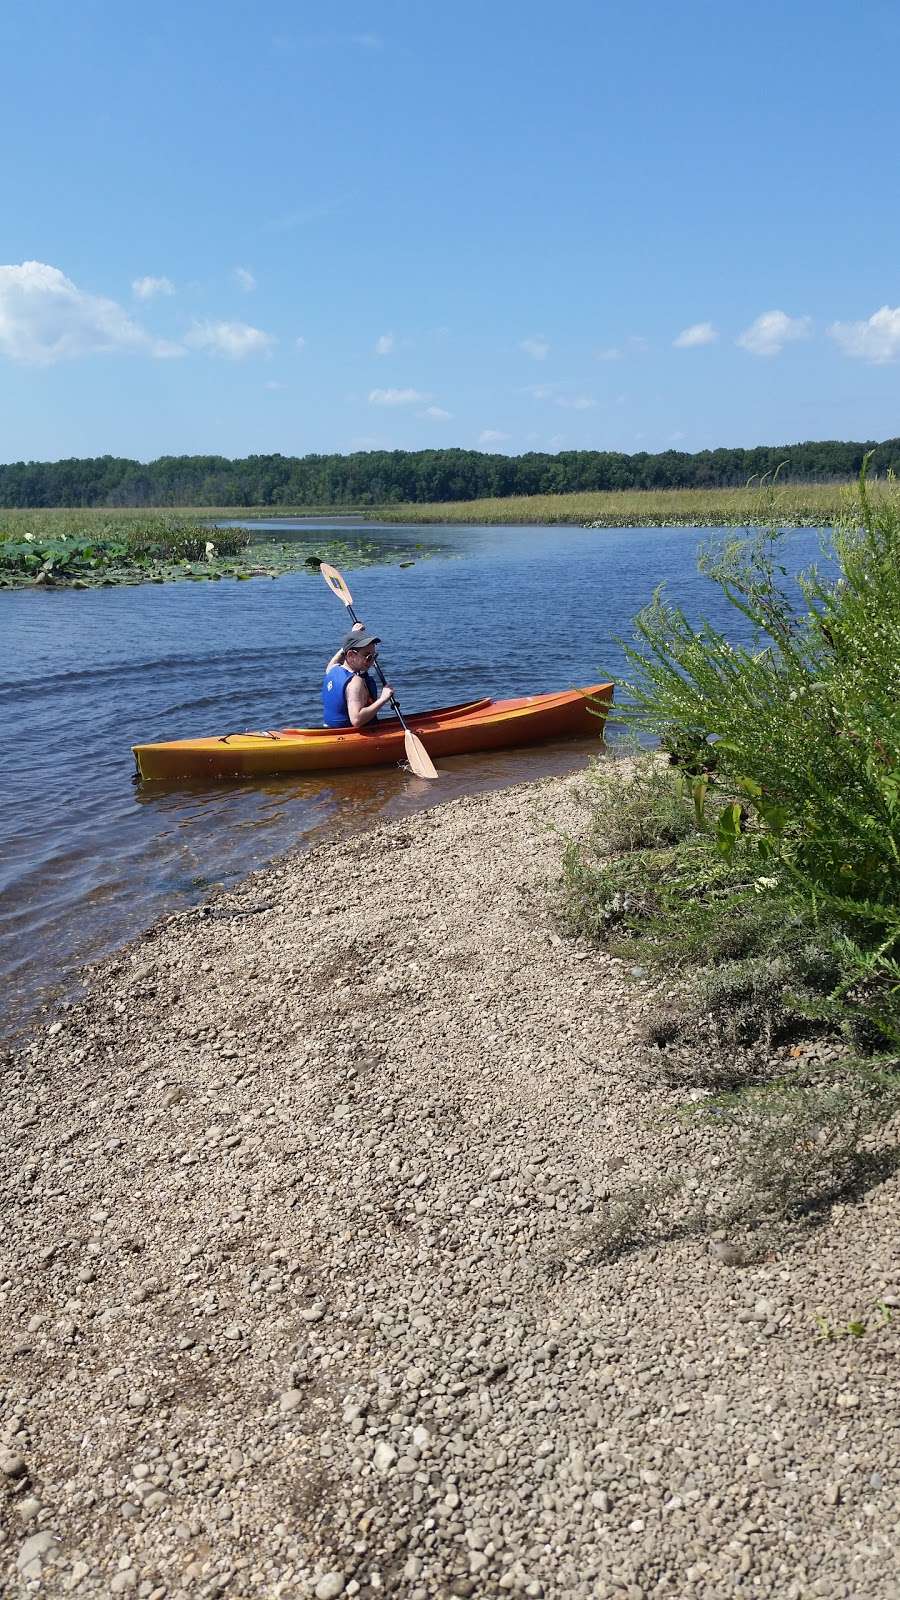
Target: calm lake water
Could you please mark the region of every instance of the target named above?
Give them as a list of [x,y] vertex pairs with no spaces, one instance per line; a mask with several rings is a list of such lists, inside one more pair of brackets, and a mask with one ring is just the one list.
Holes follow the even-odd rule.
[[[275,580],[0,594],[0,705],[7,729],[0,794],[0,1034],[9,1035],[83,964],[107,952],[165,912],[185,907],[292,847],[463,793],[571,769],[587,760],[583,744],[441,761],[444,776],[437,791],[397,770],[172,789],[140,788],[133,777],[132,742],[319,721],[322,668],[345,631],[346,614],[318,575],[301,572]],[[695,572],[697,547],[711,536],[684,529],[586,530],[567,528],[387,528],[342,520],[334,527],[391,539],[442,545],[442,552],[407,568],[370,568],[348,574],[359,614],[383,636],[382,660],[406,712],[487,694],[499,697],[564,688],[620,676],[623,659],[614,641],[661,580],[692,617],[706,614],[740,638],[739,618]],[[792,568],[815,560],[820,540],[814,530],[788,534],[784,548]],[[308,524],[297,527],[316,549]]]

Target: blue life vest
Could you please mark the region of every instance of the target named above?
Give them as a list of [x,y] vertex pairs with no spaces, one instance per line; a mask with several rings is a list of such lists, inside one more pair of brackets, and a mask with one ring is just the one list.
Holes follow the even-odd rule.
[[[323,721],[325,726],[331,728],[351,727],[346,701],[347,687],[354,674],[350,669],[342,665],[337,665],[326,674],[322,689]],[[371,673],[362,674],[371,702],[378,696]]]

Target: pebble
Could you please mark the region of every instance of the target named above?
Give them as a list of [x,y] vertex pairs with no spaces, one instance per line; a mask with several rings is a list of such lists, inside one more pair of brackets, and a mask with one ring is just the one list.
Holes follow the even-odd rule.
[[20,1571],[24,1571],[32,1562],[51,1552],[58,1543],[57,1537],[48,1530],[40,1530],[23,1541],[18,1554],[17,1563]]
[[317,1582],[314,1593],[317,1600],[334,1600],[345,1592],[345,1576],[341,1571],[335,1570],[326,1574]]
[[711,1256],[722,1265],[737,1267],[745,1265],[747,1258],[744,1249],[739,1245],[726,1241],[713,1241],[709,1247]]
[[[2,1058],[0,1151],[11,1174],[0,1322],[31,1348],[0,1376],[0,1447],[27,1466],[0,1477],[7,1538],[0,1587],[58,1600],[124,1595],[126,1600],[356,1599],[664,1600],[746,1595],[889,1600],[896,1536],[892,1477],[900,1451],[890,1388],[896,1328],[871,1308],[896,1289],[898,1175],[888,1173],[845,1211],[840,1228],[718,1226],[731,1191],[725,1137],[674,1115],[694,1091],[642,1044],[646,999],[622,962],[549,933],[546,883],[558,870],[572,786],[559,780],[450,802],[289,859],[260,875],[268,911],[257,917],[258,890],[227,890],[153,928],[136,952],[154,976],[140,991],[129,951],[97,968],[55,1047]],[[648,1238],[613,1259],[597,1246],[611,1196],[671,1172],[685,1191],[655,1217]],[[839,1331],[852,1313],[869,1316],[866,1338],[820,1340],[813,1318],[820,1306]],[[730,1063],[698,1036],[693,1065]],[[44,1505],[30,1523],[15,1514],[27,1496]],[[166,1110],[162,1100],[175,1082],[191,1086]],[[683,1232],[688,1209],[706,1221]]]
[[9,1478],[15,1479],[26,1475],[26,1463],[23,1457],[15,1452],[5,1447],[0,1447],[0,1473]]
[[20,1520],[27,1523],[36,1519],[42,1508],[41,1501],[33,1496],[28,1496],[14,1503],[15,1511]]
[[387,1475],[397,1458],[397,1452],[390,1444],[382,1440],[377,1444],[374,1454],[374,1466],[380,1474]]

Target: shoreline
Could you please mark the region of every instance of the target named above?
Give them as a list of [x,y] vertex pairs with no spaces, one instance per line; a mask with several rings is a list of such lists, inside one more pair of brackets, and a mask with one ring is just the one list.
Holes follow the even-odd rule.
[[898,1438],[890,1404],[900,1316],[878,1333],[824,1343],[814,1320],[820,1310],[842,1322],[878,1297],[897,1296],[896,1176],[802,1233],[790,1251],[737,1270],[719,1263],[701,1240],[666,1241],[606,1263],[590,1251],[590,1224],[623,1180],[707,1157],[700,1134],[665,1119],[679,1098],[653,1071],[640,1023],[659,988],[631,975],[626,964],[557,933],[546,887],[558,875],[560,832],[581,827],[578,774],[462,798],[281,859],[202,905],[166,918],[90,972],[88,995],[4,1059],[3,1188],[7,1201],[0,1337],[6,1450],[23,1464],[0,1481],[0,1556],[14,1593],[182,1597],[483,1596],[520,1593],[569,1600],[674,1594],[716,1599],[736,1584],[787,1597],[894,1594]]

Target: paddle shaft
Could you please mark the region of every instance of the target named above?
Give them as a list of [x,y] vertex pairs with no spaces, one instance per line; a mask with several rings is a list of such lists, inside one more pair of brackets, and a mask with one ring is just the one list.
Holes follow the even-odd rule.
[[[395,712],[402,726],[406,732],[411,732],[403,716],[397,698],[392,693],[389,703]],[[376,656],[372,664],[375,672],[382,686],[387,687],[387,680],[380,664]],[[351,603],[344,602],[349,615],[354,623],[358,623],[360,619],[357,616]]]
[[[410,729],[403,716],[397,698],[391,693],[389,701],[404,731],[404,742],[407,760],[411,769],[416,776],[430,780],[437,779],[439,775],[421,739]],[[353,598],[341,574],[327,563],[321,562],[320,570],[328,586],[344,605],[355,625],[360,621],[353,608]],[[372,663],[383,687],[388,687],[386,678],[376,656]]]

